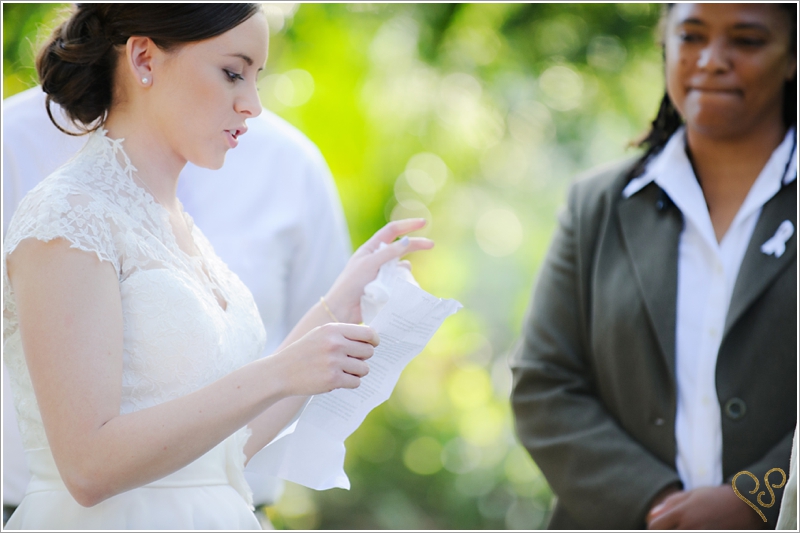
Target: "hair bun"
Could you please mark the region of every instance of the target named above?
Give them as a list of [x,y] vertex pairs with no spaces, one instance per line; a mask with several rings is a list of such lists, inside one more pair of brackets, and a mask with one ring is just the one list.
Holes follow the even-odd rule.
[[102,12],[107,6],[90,4],[79,4],[71,17],[57,28],[38,56],[36,66],[42,87],[47,96],[48,114],[51,101],[60,105],[68,117],[85,131],[91,131],[87,126],[103,118],[111,103],[112,93],[112,76],[114,63],[112,39],[108,36],[108,26],[104,24]]

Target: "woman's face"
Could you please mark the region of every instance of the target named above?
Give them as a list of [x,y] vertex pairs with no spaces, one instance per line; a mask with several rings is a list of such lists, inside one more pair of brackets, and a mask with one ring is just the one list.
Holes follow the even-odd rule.
[[262,109],[257,92],[257,76],[265,64],[268,44],[268,28],[264,14],[258,13],[220,36],[195,43],[184,45],[172,51],[155,54],[152,63],[150,94],[147,100],[147,114],[155,123],[160,142],[164,142],[182,159],[202,167],[216,169],[222,166],[226,152],[238,144],[237,137],[245,132],[245,120],[259,115]]
[[782,124],[782,104],[784,83],[795,75],[797,58],[790,44],[790,26],[785,12],[775,5],[765,4],[675,4],[668,16],[665,39],[667,91],[673,103],[686,122],[687,127],[699,133],[717,138],[730,138],[758,130],[760,126]]

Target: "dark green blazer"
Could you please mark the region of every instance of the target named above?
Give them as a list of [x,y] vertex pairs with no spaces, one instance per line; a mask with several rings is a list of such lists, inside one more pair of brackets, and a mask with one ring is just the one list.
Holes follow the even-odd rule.
[[[550,528],[644,529],[649,503],[662,488],[679,481],[675,465],[676,449],[675,428],[676,404],[675,347],[678,244],[683,225],[682,214],[654,182],[627,199],[621,196],[633,161],[626,161],[579,180],[571,187],[567,206],[538,277],[523,327],[522,338],[510,361],[514,378],[512,398],[518,436],[545,476],[557,497]],[[722,424],[723,476],[728,483],[737,472],[748,469],[762,481],[767,470],[778,466],[788,473],[793,431],[797,422],[797,272],[795,232],[780,259],[759,250],[785,219],[797,226],[797,180],[787,185],[764,206],[747,249],[735,285],[716,366],[716,385]],[[783,490],[777,489],[775,505],[764,511],[774,529]],[[740,479],[737,483],[749,490],[753,481]]]

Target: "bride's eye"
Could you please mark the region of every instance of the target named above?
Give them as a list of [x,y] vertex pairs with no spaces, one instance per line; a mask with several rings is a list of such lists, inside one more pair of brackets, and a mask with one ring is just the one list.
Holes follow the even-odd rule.
[[223,70],[228,78],[229,81],[234,82],[237,80],[244,80],[243,76],[237,73],[230,71],[226,69],[223,69]]

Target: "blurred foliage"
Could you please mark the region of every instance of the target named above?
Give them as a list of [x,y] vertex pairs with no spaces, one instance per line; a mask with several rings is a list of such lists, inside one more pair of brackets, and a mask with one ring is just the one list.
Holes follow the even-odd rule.
[[[517,338],[536,272],[548,246],[570,180],[579,171],[628,155],[625,148],[647,128],[663,92],[662,58],[655,32],[661,7],[650,4],[265,4],[271,31],[269,67],[259,86],[263,104],[296,125],[320,147],[335,176],[356,247],[389,219],[424,215],[430,223],[423,233],[437,241],[435,250],[411,258],[419,283],[434,295],[459,299],[466,307],[447,321],[428,346],[407,368],[390,400],[373,411],[347,443],[346,469],[353,489],[316,492],[290,484],[280,502],[266,511],[278,529],[536,529],[544,526],[553,495],[542,475],[515,438],[508,400],[511,380],[507,360]],[[4,98],[34,84],[33,51],[63,10],[63,4],[3,4]]]

